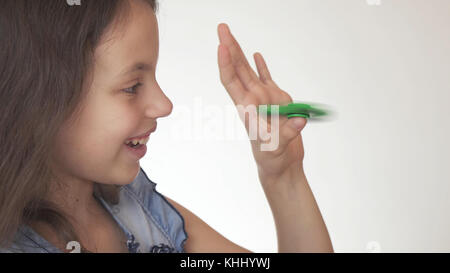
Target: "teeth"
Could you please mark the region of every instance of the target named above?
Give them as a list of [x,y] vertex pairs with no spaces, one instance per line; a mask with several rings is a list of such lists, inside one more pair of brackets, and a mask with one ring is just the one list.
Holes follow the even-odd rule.
[[146,137],[146,138],[131,140],[133,141],[128,140],[124,143],[127,145],[131,143],[134,145],[139,144],[137,143],[141,144],[145,144],[144,145],[148,142],[149,138],[150,137]]

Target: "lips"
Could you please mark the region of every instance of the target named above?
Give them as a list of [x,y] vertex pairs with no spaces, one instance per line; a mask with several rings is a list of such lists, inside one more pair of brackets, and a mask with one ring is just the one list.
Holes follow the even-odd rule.
[[148,137],[150,134],[156,130],[157,124],[155,124],[155,126],[153,128],[146,132],[140,135],[132,137],[127,139],[126,141],[131,140],[140,139]]

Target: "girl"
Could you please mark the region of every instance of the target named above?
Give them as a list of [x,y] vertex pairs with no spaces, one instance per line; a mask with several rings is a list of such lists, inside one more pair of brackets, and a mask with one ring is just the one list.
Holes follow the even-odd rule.
[[[65,0],[1,0],[0,5],[0,126],[1,130],[0,141],[0,252],[251,252],[225,238],[183,206],[158,192],[139,164],[139,160],[145,153],[149,135],[156,130],[156,120],[172,113],[172,103],[164,94],[155,78],[159,47],[156,0],[82,0],[79,5],[70,6]],[[258,124],[280,135],[277,150],[261,151],[262,138],[251,140],[252,151],[258,167],[259,178],[273,213],[277,231],[279,252],[329,252],[333,250],[328,233],[303,171],[303,147],[300,132],[307,123],[304,118],[280,119],[280,126],[271,126],[271,121],[257,117]],[[219,24],[218,63],[221,81],[236,106],[290,103],[293,99],[273,82],[261,54],[254,54],[258,76],[249,65],[241,49],[225,24]],[[250,112],[249,119],[245,119],[245,113],[237,107],[248,133],[256,112]]]

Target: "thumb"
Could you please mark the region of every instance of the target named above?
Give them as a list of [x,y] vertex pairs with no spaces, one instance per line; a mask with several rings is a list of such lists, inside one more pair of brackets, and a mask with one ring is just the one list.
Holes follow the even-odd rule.
[[285,124],[280,128],[280,137],[279,142],[281,147],[283,148],[291,142],[295,137],[299,136],[301,130],[303,130],[306,125],[307,121],[306,118],[298,117],[294,117],[287,120]]
[[299,136],[301,129],[302,131],[305,127],[307,122],[306,118],[296,117],[295,118],[291,118],[284,124],[283,125],[280,129],[280,146],[283,148],[289,144],[295,138]]
[[300,132],[306,125],[306,118],[296,117],[288,119],[282,128],[280,134],[282,139],[287,140],[285,141],[290,142],[293,138],[298,136]]
[[307,120],[306,118],[298,117],[294,117],[287,120],[286,124],[291,132],[288,133],[298,135],[299,132],[306,126]]

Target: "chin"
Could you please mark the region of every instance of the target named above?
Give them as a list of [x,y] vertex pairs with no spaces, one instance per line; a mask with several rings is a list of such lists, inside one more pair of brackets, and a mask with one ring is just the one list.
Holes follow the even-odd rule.
[[140,165],[138,160],[136,163],[129,167],[127,171],[125,171],[127,177],[126,178],[124,183],[119,183],[122,185],[126,185],[131,183],[135,180],[138,175],[140,171]]

